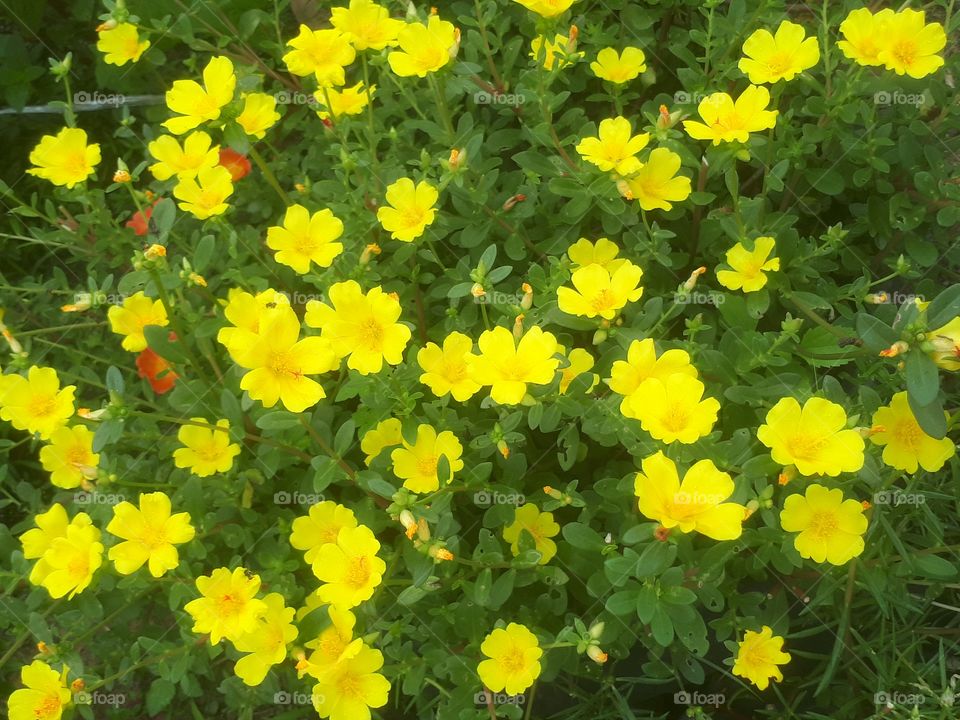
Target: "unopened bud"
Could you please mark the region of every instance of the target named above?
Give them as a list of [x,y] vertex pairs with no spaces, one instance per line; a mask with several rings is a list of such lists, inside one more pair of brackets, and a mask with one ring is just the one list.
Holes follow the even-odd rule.
[[500,453],[504,459],[508,459],[510,455],[510,449],[508,445],[505,440],[501,439],[496,444],[497,449]]
[[371,243],[366,245],[360,257],[359,262],[361,266],[367,265],[374,256],[381,254],[382,250],[378,244],[374,243]]
[[127,183],[131,182],[132,178],[128,170],[124,169],[118,169],[114,174],[113,178],[113,182],[118,183]]
[[699,277],[703,274],[707,272],[707,268],[705,266],[701,266],[692,272],[689,277],[683,285],[683,289],[688,293],[693,290]]
[[523,283],[521,288],[524,293],[520,303],[521,307],[525,312],[531,309],[533,302],[533,290],[531,285],[527,283]]
[[890,296],[884,291],[878,293],[868,294],[865,298],[865,302],[872,304],[886,304],[890,302]]
[[71,682],[71,689],[73,693],[78,693],[84,690],[85,686],[86,688],[85,682],[82,678],[78,678]]
[[587,649],[587,654],[590,659],[599,664],[604,664],[608,659],[608,655],[604,652],[596,645],[590,645]]
[[661,542],[665,542],[669,537],[670,533],[670,529],[660,525],[655,529],[654,534],[655,539]]
[[470,292],[473,297],[478,298],[484,297],[486,294],[486,292],[481,284],[475,283],[472,287]]
[[157,244],[151,244],[144,252],[144,257],[149,260],[155,260],[166,256],[166,249],[163,245]]
[[787,484],[798,476],[797,468],[793,465],[784,467],[778,477],[778,484],[782,486]]
[[506,212],[510,211],[515,205],[526,200],[526,195],[522,194],[515,194],[509,198],[503,203],[502,208],[503,211]]
[[104,22],[97,26],[96,31],[98,33],[113,29],[117,27],[118,23],[114,18],[110,18],[110,19]]
[[593,623],[590,628],[588,632],[591,638],[595,640],[599,640],[603,633],[605,627],[605,623],[601,621]]
[[524,314],[519,314],[516,318],[513,327],[513,336],[518,342],[522,337],[524,333],[524,327],[523,322],[525,317]]
[[448,549],[438,546],[432,546],[429,551],[430,556],[439,561],[450,561],[454,560],[454,556]]
[[879,355],[881,357],[890,358],[899,356],[909,350],[909,344],[904,341],[897,341],[887,349],[880,352]]

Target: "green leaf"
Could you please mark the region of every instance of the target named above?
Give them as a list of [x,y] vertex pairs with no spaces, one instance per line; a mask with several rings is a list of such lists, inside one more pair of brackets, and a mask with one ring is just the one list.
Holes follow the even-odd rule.
[[205,270],[213,256],[216,245],[214,236],[210,235],[204,235],[199,242],[191,258],[193,269],[199,273]]
[[117,395],[122,396],[124,392],[124,381],[121,373],[117,367],[111,365],[107,370],[105,383],[108,390],[110,392]]
[[158,677],[151,685],[146,697],[146,714],[152,716],[156,715],[168,707],[174,695],[176,687],[172,682]]
[[645,624],[649,624],[653,617],[658,606],[659,600],[656,590],[653,586],[643,585],[637,595],[637,601],[636,608],[638,616],[641,622]]
[[655,540],[642,551],[635,570],[637,576],[642,577],[658,575],[671,565],[677,551],[676,546]]
[[856,329],[859,337],[867,349],[876,353],[888,348],[899,339],[898,334],[888,325],[872,315],[865,313],[859,313],[856,317]]
[[622,590],[614,593],[606,600],[606,609],[613,614],[619,616],[633,615],[636,611],[638,594],[636,590]]
[[957,573],[957,568],[948,560],[942,557],[931,554],[926,555],[918,555],[913,558],[913,565],[917,572],[926,577],[939,580],[950,580],[956,577]]
[[489,603],[492,589],[492,570],[489,568],[484,568],[477,577],[477,579],[474,584],[474,600],[478,605],[486,607]]
[[174,224],[176,219],[176,207],[174,201],[170,198],[165,198],[154,205],[150,218],[149,227],[155,230],[159,238],[162,239],[168,235]]
[[932,300],[926,310],[926,314],[928,326],[931,330],[935,330],[945,325],[960,314],[960,284],[955,284],[942,291],[937,297]]
[[299,416],[288,411],[278,410],[269,412],[257,419],[255,423],[258,428],[266,430],[282,430],[301,425],[300,424]]
[[670,617],[660,605],[656,605],[653,615],[650,622],[650,628],[656,642],[661,646],[666,647],[670,645],[674,638],[674,630],[673,623]]
[[913,396],[908,391],[908,404],[922,430],[927,434],[936,439],[941,439],[946,436],[947,428],[946,415],[940,397],[936,397],[933,402],[927,405],[918,404]]
[[511,568],[495,580],[491,588],[489,599],[489,607],[494,610],[498,609],[512,594],[516,578],[517,571]]
[[939,391],[939,375],[937,366],[927,354],[915,348],[905,356],[905,375],[908,394],[912,396],[916,404],[922,406],[930,405],[936,398]]
[[591,551],[600,549],[603,545],[603,541],[600,535],[595,530],[584,524],[575,522],[564,525],[562,531],[563,537],[574,547],[579,549]]

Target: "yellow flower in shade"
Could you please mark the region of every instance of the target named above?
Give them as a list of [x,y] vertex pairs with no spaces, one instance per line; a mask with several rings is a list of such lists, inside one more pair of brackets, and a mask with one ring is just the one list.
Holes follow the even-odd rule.
[[576,0],[513,0],[529,10],[547,18],[556,17],[569,9]]
[[597,60],[590,65],[591,69],[598,78],[617,84],[624,84],[636,78],[647,69],[645,62],[645,55],[641,49],[634,47],[626,47],[619,55],[614,48],[608,48],[601,49],[597,56]]
[[803,26],[785,20],[780,23],[775,35],[764,29],[759,29],[749,36],[742,46],[743,57],[738,64],[739,69],[748,76],[751,83],[756,84],[768,83],[773,84],[781,80],[790,81],[801,72],[814,66],[819,62],[820,56],[818,41],[815,36],[807,38]]
[[455,57],[460,41],[460,32],[452,23],[442,20],[436,15],[431,15],[426,25],[419,23],[405,24],[398,32],[397,40],[400,50],[390,52],[387,59],[391,69],[397,76],[404,77],[416,76],[422,78],[441,69]]
[[241,451],[239,444],[231,443],[229,432],[229,420],[221,419],[217,421],[216,428],[206,427],[207,421],[202,418],[191,418],[192,423],[199,423],[205,425],[183,424],[178,431],[178,440],[185,446],[174,451],[173,457],[176,467],[189,469],[191,473],[199,477],[207,477],[216,473],[226,473],[233,465],[234,459]]
[[289,298],[281,292],[271,289],[259,293],[255,296],[239,289],[230,289],[223,314],[233,327],[220,328],[216,340],[226,347],[232,358],[237,364],[246,367],[245,351],[255,345],[262,325],[280,308],[289,307]]
[[526,331],[519,342],[515,342],[513,334],[505,328],[498,326],[481,334],[478,343],[480,355],[468,356],[471,377],[478,385],[491,387],[490,397],[499,404],[512,405],[520,403],[527,392],[527,384],[547,385],[553,381],[560,361],[554,357],[559,347],[554,335],[535,326]]
[[92,452],[93,433],[84,426],[63,426],[51,432],[49,444],[41,448],[39,456],[43,468],[51,474],[51,483],[58,487],[67,489],[79,487],[84,481],[94,478],[100,455]]
[[791,661],[791,655],[783,651],[784,638],[774,635],[770,626],[763,626],[760,632],[746,631],[743,641],[739,642],[737,654],[732,670],[733,674],[747,679],[763,691],[768,687],[770,679],[780,682],[784,678],[778,666]]
[[40,584],[47,589],[52,598],[67,597],[68,601],[88,587],[96,570],[101,566],[104,547],[100,542],[100,531],[92,524],[87,516],[81,513],[68,525],[64,535],[52,539],[42,558],[45,568]]
[[676,175],[681,165],[681,159],[679,155],[665,148],[656,148],[651,153],[646,163],[630,177],[625,179],[626,190],[620,190],[629,199],[638,199],[641,208],[647,211],[655,209],[669,210],[673,207],[672,203],[685,200],[691,194],[691,182],[689,178]]
[[805,495],[794,494],[787,497],[780,515],[781,526],[785,531],[799,533],[794,539],[794,546],[802,557],[821,563],[825,561],[835,565],[842,565],[863,552],[864,546],[863,535],[866,531],[868,524],[863,505],[858,501],[851,499],[844,500],[842,490],[830,489],[818,484],[812,484],[807,487]]
[[246,134],[257,139],[262,139],[268,129],[272,127],[280,119],[280,115],[276,110],[276,98],[268,94],[255,92],[242,95],[244,103],[242,111],[236,120]]
[[78,128],[63,128],[55,136],[45,135],[29,155],[29,161],[34,167],[28,169],[27,173],[47,180],[56,185],[71,188],[87,179],[101,160],[100,145],[95,143],[88,145],[86,132]]
[[567,254],[574,267],[582,267],[594,264],[602,266],[612,274],[622,265],[630,261],[623,258],[617,258],[619,251],[618,246],[606,238],[599,238],[595,243],[585,238],[581,238],[567,249]]
[[324,544],[319,548],[312,567],[314,573],[324,584],[316,591],[322,601],[344,609],[350,609],[369,599],[381,581],[386,565],[377,555],[380,545],[371,530],[363,524],[353,528],[340,529],[336,543]]
[[886,465],[914,474],[920,466],[928,472],[937,472],[955,454],[956,448],[954,442],[948,438],[936,439],[925,433],[919,425],[909,405],[906,391],[893,395],[890,405],[879,408],[873,416],[873,431],[869,436],[874,445],[883,446],[882,460]]
[[233,99],[236,82],[233,65],[229,58],[222,56],[216,56],[209,61],[203,72],[203,86],[193,80],[176,80],[165,97],[168,108],[179,115],[164,122],[163,126],[174,134],[179,135],[195,128],[205,122],[219,119],[222,108]]
[[336,543],[339,531],[344,528],[355,528],[359,524],[352,510],[332,501],[324,501],[310,506],[307,516],[298,517],[293,521],[290,542],[293,548],[304,552],[304,561],[310,564],[314,562],[320,547],[326,544]]
[[370,708],[379,708],[387,704],[391,684],[383,675],[376,672],[383,667],[383,654],[362,644],[355,655],[343,659],[322,676],[313,688],[312,698],[314,707],[320,717],[332,720],[360,720],[371,717]]
[[530,57],[544,66],[546,70],[561,69],[573,64],[583,57],[583,53],[576,53],[576,38],[569,35],[557,34],[552,41],[543,35],[538,35],[532,40]]
[[895,13],[892,9],[884,9],[875,14],[868,8],[859,8],[850,12],[840,25],[839,30],[844,39],[837,42],[837,46],[846,57],[864,66],[875,66],[883,64],[878,55],[888,33],[887,28]]
[[543,653],[536,636],[526,626],[510,622],[505,629],[497,628],[487,635],[481,645],[481,652],[488,658],[480,662],[477,670],[481,680],[486,688],[495,693],[503,691],[510,695],[519,694],[531,687],[540,674],[541,666],[539,661]]
[[[19,538],[23,549],[24,558],[30,560],[37,560],[33,567],[29,576],[29,582],[34,585],[40,585],[51,569],[43,557],[57,538],[65,537],[71,522],[62,504],[56,503],[47,512],[38,514],[34,518],[35,527],[23,533]],[[77,514],[72,523],[82,526],[91,524],[89,516],[82,512]]]
[[438,475],[438,465],[440,457],[446,457],[449,467],[449,476],[443,479],[445,484],[451,482],[455,473],[463,468],[464,464],[461,458],[463,450],[461,443],[451,431],[446,430],[439,433],[430,425],[422,424],[418,427],[415,444],[411,445],[404,440],[403,447],[394,449],[391,454],[394,474],[404,481],[402,486],[415,493],[428,493],[436,491],[440,486],[440,479]]
[[522,534],[526,532],[533,538],[536,550],[541,556],[538,562],[542,565],[547,563],[555,556],[557,549],[556,543],[551,538],[557,535],[560,531],[560,527],[554,520],[553,514],[549,512],[540,512],[536,506],[528,503],[516,509],[513,523],[503,529],[503,539],[511,544],[511,551],[515,557],[520,553],[519,545]]
[[337,29],[312,30],[305,25],[300,25],[298,35],[286,44],[293,49],[283,56],[283,60],[291,74],[299,76],[315,75],[318,84],[322,87],[343,85],[345,81],[345,73],[344,68],[352,63],[357,55],[347,35]]
[[346,36],[356,50],[382,50],[386,47],[396,45],[399,32],[405,26],[402,21],[390,18],[388,9],[369,0],[350,0],[348,7],[336,7],[331,9],[331,24]]
[[651,378],[644,381],[628,399],[631,416],[639,419],[642,428],[654,438],[668,444],[678,441],[684,444],[691,444],[710,433],[716,421],[720,403],[714,398],[703,398],[705,387],[703,383],[687,374],[673,374],[663,379]]
[[710,94],[699,103],[698,112],[703,122],[688,120],[683,121],[684,128],[690,137],[699,140],[711,140],[714,147],[722,142],[734,142],[747,143],[750,133],[772,128],[776,125],[777,110],[767,110],[770,100],[770,93],[765,86],[749,85],[735,101],[729,94],[721,92]]
[[434,343],[428,342],[425,347],[418,351],[417,361],[423,371],[420,377],[420,382],[428,386],[437,397],[443,397],[449,393],[457,402],[464,402],[479,391],[480,385],[470,378],[468,360],[468,356],[472,354],[473,342],[471,338],[459,332],[452,332],[444,339],[442,348]]
[[628,303],[638,301],[644,290],[639,285],[643,273],[641,268],[626,261],[612,273],[603,267],[595,264],[579,268],[573,272],[571,280],[574,289],[565,286],[558,288],[557,292],[559,309],[568,314],[591,318],[600,317],[609,320],[614,318]]
[[321,119],[327,119],[332,115],[335,119],[345,115],[352,116],[361,113],[368,105],[375,93],[376,85],[370,85],[369,92],[361,81],[352,87],[339,90],[328,88],[316,92],[314,96],[320,106],[326,109],[316,112]]
[[110,29],[100,30],[98,34],[97,50],[105,54],[104,63],[121,66],[129,62],[137,62],[145,50],[151,45],[148,40],[140,41],[138,30],[135,25],[128,23],[121,23]]
[[10,696],[8,702],[9,720],[60,720],[64,707],[71,702],[72,694],[65,684],[67,669],[59,673],[43,661],[35,660],[30,665],[21,667],[21,682],[26,687],[15,690]]
[[771,237],[758,237],[753,242],[753,249],[749,251],[743,243],[738,243],[726,252],[726,263],[731,270],[717,270],[718,281],[725,287],[731,290],[741,290],[745,293],[755,292],[763,288],[767,282],[766,272],[780,270],[780,258],[769,258],[775,247],[775,240]]
[[149,143],[148,150],[156,162],[148,168],[157,180],[164,181],[175,175],[181,180],[195,178],[201,169],[212,168],[219,164],[219,145],[212,145],[211,137],[203,131],[195,131],[185,138],[182,147],[174,136],[164,135]]
[[316,404],[326,396],[322,386],[308,376],[327,372],[337,367],[338,361],[328,340],[321,337],[307,337],[299,339],[301,326],[294,311],[287,305],[278,305],[269,315],[259,334],[253,337],[248,346],[237,351],[244,364],[250,371],[243,376],[239,387],[248,392],[251,398],[261,401],[265,407],[273,407],[279,400],[289,412],[299,413]]
[[234,638],[232,643],[238,651],[246,654],[235,663],[234,672],[247,686],[256,686],[262,683],[271,667],[282,662],[286,657],[286,646],[298,636],[298,630],[292,623],[295,612],[293,608],[285,608],[283,595],[277,593],[269,593],[263,599],[266,609],[263,615],[257,620],[253,629]]
[[366,455],[365,462],[368,466],[384,449],[402,444],[402,435],[401,422],[395,418],[390,418],[378,423],[375,427],[364,434],[361,440],[361,449]]
[[[594,367],[595,359],[587,350],[580,348],[574,348],[568,354],[561,346],[558,351],[566,356],[568,363],[567,367],[561,368],[560,393],[566,393],[571,383],[581,374],[588,373]],[[591,372],[591,383],[585,392],[591,392],[599,381],[599,376]]]
[[575,147],[583,159],[598,167],[602,171],[615,173],[626,176],[635,173],[641,168],[641,164],[635,155],[645,148],[649,141],[649,134],[645,133],[633,136],[630,120],[619,116],[601,121],[598,130],[598,136],[585,138]]
[[178,207],[190,213],[201,220],[224,213],[230,207],[226,200],[233,194],[234,186],[229,169],[219,166],[203,168],[198,171],[196,179],[192,178],[183,179],[175,186],[173,194],[179,200]]
[[640,511],[645,517],[658,522],[665,528],[678,528],[685,533],[694,531],[718,541],[737,539],[741,534],[746,508],[740,504],[724,501],[733,494],[735,487],[730,475],[717,469],[712,460],[700,460],[688,469],[681,482],[675,463],[660,451],[642,461],[642,472],[637,474],[634,486]]
[[190,521],[190,515],[185,512],[171,514],[171,499],[163,492],[139,494],[139,508],[126,500],[113,507],[113,517],[105,530],[125,541],[110,548],[108,558],[113,562],[118,573],[125,575],[134,573],[146,563],[151,576],[158,578],[179,565],[179,556],[175,545],[186,543],[194,538],[195,530]]
[[38,433],[41,439],[47,440],[73,416],[75,386],[71,385],[61,389],[59,378],[55,369],[36,366],[31,366],[28,372],[27,378],[17,375],[10,375],[4,384],[4,391],[0,400],[0,418],[11,423],[14,428],[32,433]]
[[385,230],[391,233],[391,238],[405,242],[410,242],[423,234],[426,228],[434,222],[436,214],[435,206],[439,196],[437,189],[426,181],[415,184],[410,178],[401,178],[386,188],[386,200],[389,206],[380,207],[377,212],[377,218]]
[[120,345],[126,350],[132,352],[139,352],[147,348],[147,342],[143,331],[146,326],[157,326],[164,327],[168,325],[168,316],[162,302],[148,297],[141,291],[124,299],[122,306],[111,306],[108,310],[108,318],[113,333],[125,336]]
[[343,660],[354,657],[364,648],[362,639],[352,637],[356,621],[354,614],[348,610],[329,605],[325,607],[331,623],[313,640],[305,643],[305,647],[313,650],[309,657],[304,660],[302,665],[298,665],[298,676],[301,677],[305,673],[320,679],[334,666]]
[[669,349],[657,357],[654,341],[648,338],[643,340],[633,340],[628,348],[626,360],[618,360],[613,363],[610,378],[606,381],[611,389],[624,397],[620,407],[621,413],[628,417],[636,417],[632,413],[630,398],[645,380],[652,378],[663,380],[674,374],[681,374],[696,378],[698,370],[691,364],[689,355],[686,351],[678,349]]
[[321,267],[329,267],[333,261],[343,250],[343,244],[335,241],[343,234],[344,227],[341,220],[334,216],[331,210],[323,209],[312,214],[304,207],[296,203],[287,209],[281,226],[268,227],[266,244],[271,249],[276,251],[275,257],[276,261],[292,268],[301,275],[310,271],[311,261]]
[[913,10],[908,8],[896,13],[885,25],[885,33],[877,58],[888,70],[892,70],[898,75],[908,75],[913,78],[922,78],[933,73],[944,65],[944,59],[939,54],[946,46],[946,36],[943,26],[939,23],[926,24],[924,11]]
[[765,424],[758,428],[757,437],[766,447],[771,448],[771,456],[774,461],[784,466],[795,465],[801,475],[828,475],[834,477],[844,472],[856,472],[863,466],[865,442],[856,429],[844,429],[847,422],[846,414],[841,406],[821,398],[809,398],[802,407],[795,398],[782,398],[767,414]]
[[224,567],[214,570],[209,576],[201,576],[196,579],[196,586],[202,597],[189,601],[184,608],[194,619],[193,632],[210,635],[210,643],[215,644],[225,637],[232,642],[245,635],[258,629],[260,619],[268,610],[267,603],[255,597],[261,584],[259,575],[250,573],[241,566],[232,571]]
[[944,369],[952,371],[960,370],[960,315],[943,326],[927,334],[926,340],[934,346],[931,355],[937,365]]
[[393,365],[401,364],[403,351],[411,337],[410,328],[398,322],[401,310],[399,301],[392,295],[386,293],[378,286],[364,294],[358,283],[351,280],[332,285],[327,292],[332,306],[316,300],[310,301],[306,307],[305,320],[308,326],[321,329],[321,338],[329,342],[337,359],[348,357],[347,366],[364,375],[380,372],[384,362]]

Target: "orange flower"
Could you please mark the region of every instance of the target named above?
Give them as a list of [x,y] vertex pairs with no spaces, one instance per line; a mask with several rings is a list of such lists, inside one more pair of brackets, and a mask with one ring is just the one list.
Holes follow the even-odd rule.
[[[139,377],[147,379],[156,394],[160,395],[172,390],[179,376],[171,369],[171,365],[151,348],[147,347],[139,353],[135,361]],[[176,336],[171,333],[171,341]]]
[[145,208],[141,211],[136,212],[128,221],[125,226],[133,229],[137,236],[146,236],[149,231],[149,221],[152,215],[152,211],[161,198],[157,198],[150,206]]
[[235,182],[248,175],[251,170],[251,164],[246,156],[229,148],[221,148],[219,155],[219,164],[227,169],[230,173],[233,181]]

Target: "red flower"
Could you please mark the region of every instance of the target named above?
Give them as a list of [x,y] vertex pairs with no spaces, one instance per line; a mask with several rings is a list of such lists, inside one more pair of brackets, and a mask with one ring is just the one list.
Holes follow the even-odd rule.
[[155,393],[159,395],[170,391],[174,386],[178,377],[168,362],[149,347],[139,353],[136,359],[136,363],[139,377],[147,379]]
[[228,148],[220,149],[219,164],[227,169],[231,174],[233,181],[237,181],[248,175],[251,169],[251,165],[246,156]]
[[126,227],[132,228],[137,236],[146,236],[149,230],[148,226],[152,213],[153,209],[160,200],[160,197],[147,208],[134,214],[126,224]]

